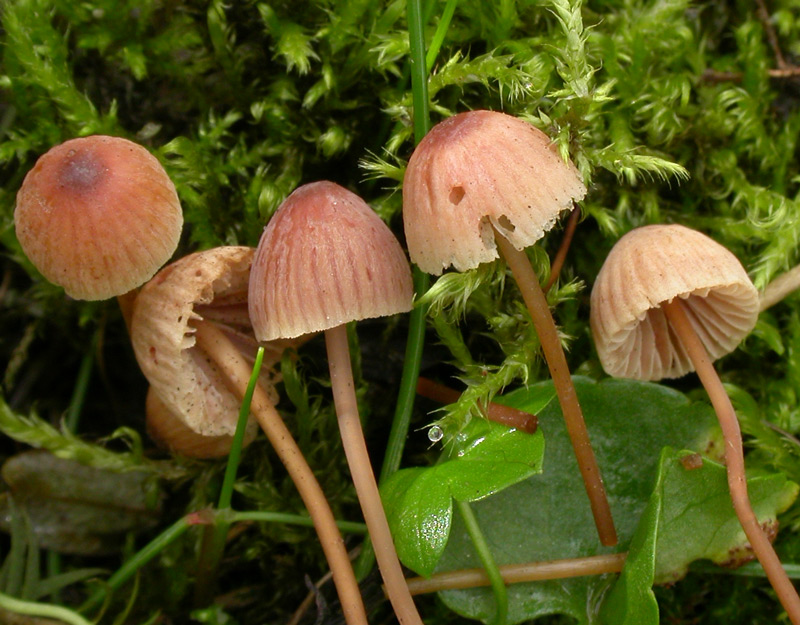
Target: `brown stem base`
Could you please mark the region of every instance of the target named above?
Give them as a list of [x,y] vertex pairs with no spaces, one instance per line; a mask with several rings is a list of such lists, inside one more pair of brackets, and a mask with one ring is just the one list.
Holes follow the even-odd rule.
[[515,249],[513,245],[495,230],[495,239],[501,254],[512,271],[530,314],[542,348],[561,407],[567,429],[585,486],[601,543],[606,546],[616,545],[618,540],[605,489],[566,360],[547,301],[525,253]]
[[747,490],[741,433],[734,409],[703,344],[694,329],[681,299],[677,298],[661,305],[669,322],[687,351],[700,379],[708,394],[721,426],[725,443],[725,455],[728,480],[733,506],[753,550],[793,625],[800,625],[800,597],[785,571],[772,545],[763,530],[752,508]]
[[[263,388],[257,384],[251,403],[251,410],[294,482],[313,521],[323,550],[332,572],[346,622],[350,625],[368,625],[367,616],[356,578],[344,543],[327,500],[318,482],[301,451]],[[229,390],[241,398],[246,391],[251,373],[251,367],[220,330],[210,323],[201,321],[195,324],[197,345],[225,375]]]

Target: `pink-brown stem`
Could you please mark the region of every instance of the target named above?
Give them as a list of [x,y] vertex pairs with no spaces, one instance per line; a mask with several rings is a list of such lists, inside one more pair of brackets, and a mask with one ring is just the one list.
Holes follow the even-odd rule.
[[794,625],[800,624],[800,597],[785,571],[771,543],[762,528],[752,508],[747,490],[742,442],[740,428],[734,409],[705,348],[695,331],[687,314],[682,300],[676,298],[670,302],[661,305],[673,329],[685,348],[710,399],[719,420],[725,442],[725,456],[728,480],[733,506],[752,548],[787,614]]
[[563,237],[559,248],[551,265],[550,275],[542,290],[548,292],[557,279],[564,263],[576,229],[581,213],[579,206],[575,206],[569,216],[564,231]]
[[342,325],[325,331],[326,343],[334,400],[344,449],[358,498],[375,552],[376,560],[385,585],[387,594],[401,625],[422,625],[422,621],[411,596],[396,552],[370,461],[360,421],[354,386],[346,327]]
[[514,276],[530,314],[542,348],[561,407],[567,429],[584,483],[601,543],[606,546],[616,545],[618,540],[605,489],[566,360],[548,304],[534,271],[525,253],[517,249],[496,230],[495,239],[499,249]]
[[[621,572],[628,553],[618,553],[578,558],[499,566],[499,571],[505,584],[561,579]],[[475,568],[452,571],[433,575],[429,578],[418,577],[409,579],[407,583],[412,595],[416,595],[452,589],[462,589],[491,585],[484,569]]]
[[[257,385],[251,401],[251,411],[261,426],[297,488],[314,523],[321,545],[331,569],[347,625],[368,625],[367,616],[356,578],[344,543],[327,500],[316,478],[288,429],[261,385]],[[210,322],[201,321],[194,324],[196,344],[224,374],[229,390],[240,398],[244,396],[249,380],[252,368],[230,342],[225,335]]]
[[[493,402],[479,406],[488,419],[511,428],[515,428],[531,434],[537,430],[538,424],[537,416],[514,408]],[[418,394],[428,399],[447,404],[457,402],[461,394],[455,390],[424,377],[419,377],[416,388]]]

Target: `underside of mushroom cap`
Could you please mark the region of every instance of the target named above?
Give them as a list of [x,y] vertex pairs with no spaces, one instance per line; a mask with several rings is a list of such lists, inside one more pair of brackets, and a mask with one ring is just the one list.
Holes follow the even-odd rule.
[[66,141],[45,153],[26,176],[17,196],[15,222],[17,236],[26,255],[48,280],[63,287],[68,295],[78,299],[99,300],[123,294],[143,284],[172,256],[178,244],[183,223],[182,211],[174,185],[156,158],[140,145],[119,137],[93,136]]
[[653,225],[631,230],[615,244],[598,275],[591,296],[591,326],[601,364],[609,375],[646,380],[655,380],[679,377],[694,370],[687,353],[670,328],[661,304],[679,298],[683,301],[690,321],[712,359],[716,359],[732,351],[756,324],[759,307],[758,293],[738,259],[727,249],[701,233],[679,225]]
[[[154,391],[170,411],[180,416],[191,429],[205,436],[234,435],[241,401],[237,396],[230,392],[219,369],[195,344],[193,323],[202,320],[214,320],[232,342],[253,356],[256,348],[247,314],[247,288],[254,249],[246,247],[220,247],[189,255],[162,269],[142,290],[136,298],[131,327],[131,338],[138,363]],[[266,362],[261,371],[261,381],[275,399],[271,368]],[[253,420],[249,427],[257,427]]]
[[553,226],[562,211],[571,209],[574,201],[582,199],[587,191],[575,166],[561,159],[548,136],[521,119],[494,111],[472,111],[456,115],[436,125],[419,144],[410,159],[403,184],[403,213],[405,232],[411,260],[424,271],[438,275],[451,264],[457,271],[464,271],[498,258],[492,227],[498,230],[519,250],[534,244]]
[[256,338],[267,341],[321,331],[353,321],[407,312],[412,308],[413,289],[409,264],[396,238],[378,216],[359,196],[332,182],[323,181],[302,185],[286,199],[267,225],[254,258],[249,293],[250,314]]

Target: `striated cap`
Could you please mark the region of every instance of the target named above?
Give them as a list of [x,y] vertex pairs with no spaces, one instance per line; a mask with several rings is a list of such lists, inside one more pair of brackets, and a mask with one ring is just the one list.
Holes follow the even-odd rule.
[[438,275],[451,264],[457,271],[464,271],[498,258],[492,227],[497,228],[519,251],[535,243],[553,226],[561,212],[572,208],[573,201],[582,199],[587,191],[575,166],[563,161],[546,135],[523,120],[498,112],[480,110],[458,114],[436,125],[419,144],[409,160],[403,184],[403,218],[410,257],[423,271]]
[[591,295],[591,326],[601,364],[607,373],[613,376],[650,380],[679,377],[694,370],[688,355],[671,330],[661,305],[677,297],[683,300],[691,323],[713,360],[731,352],[756,324],[759,308],[758,293],[738,259],[728,250],[700,232],[678,225],[651,225],[630,231],[615,244],[598,274]]
[[[182,417],[168,408],[151,387],[148,391],[146,399],[146,430],[150,438],[160,447],[173,453],[192,458],[203,459],[210,459],[223,457],[229,454],[233,441],[234,435],[205,436],[196,432],[188,426]],[[257,430],[249,427],[242,445],[247,446],[254,440]]]
[[260,341],[287,338],[324,330],[352,321],[407,312],[412,308],[413,289],[409,264],[396,238],[377,215],[359,196],[332,182],[322,181],[300,186],[284,201],[266,227],[254,258],[249,293],[249,309],[255,335]]
[[[138,363],[154,391],[170,411],[180,416],[189,428],[205,436],[232,436],[235,432],[241,400],[227,389],[224,377],[213,362],[195,344],[193,324],[201,320],[212,322],[222,329],[238,350],[252,362],[257,348],[247,314],[247,288],[254,249],[246,247],[220,247],[189,255],[167,266],[143,287],[136,300],[131,325],[131,339]],[[261,383],[277,398],[274,391],[271,367],[266,358],[261,373]],[[252,420],[250,427],[257,427]]]
[[180,204],[174,185],[156,158],[140,145],[122,138],[102,136],[72,139],[55,147],[42,156],[26,176],[17,196],[15,215],[16,234],[24,252],[41,273],[50,281],[63,287],[68,295],[78,299],[99,300],[123,294],[145,283],[173,254],[179,241],[183,220]]

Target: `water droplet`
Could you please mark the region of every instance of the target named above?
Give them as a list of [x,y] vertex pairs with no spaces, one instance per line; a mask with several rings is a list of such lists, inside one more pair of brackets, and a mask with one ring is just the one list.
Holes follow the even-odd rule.
[[444,433],[441,427],[435,425],[430,427],[428,431],[428,437],[431,442],[436,443],[443,439]]

